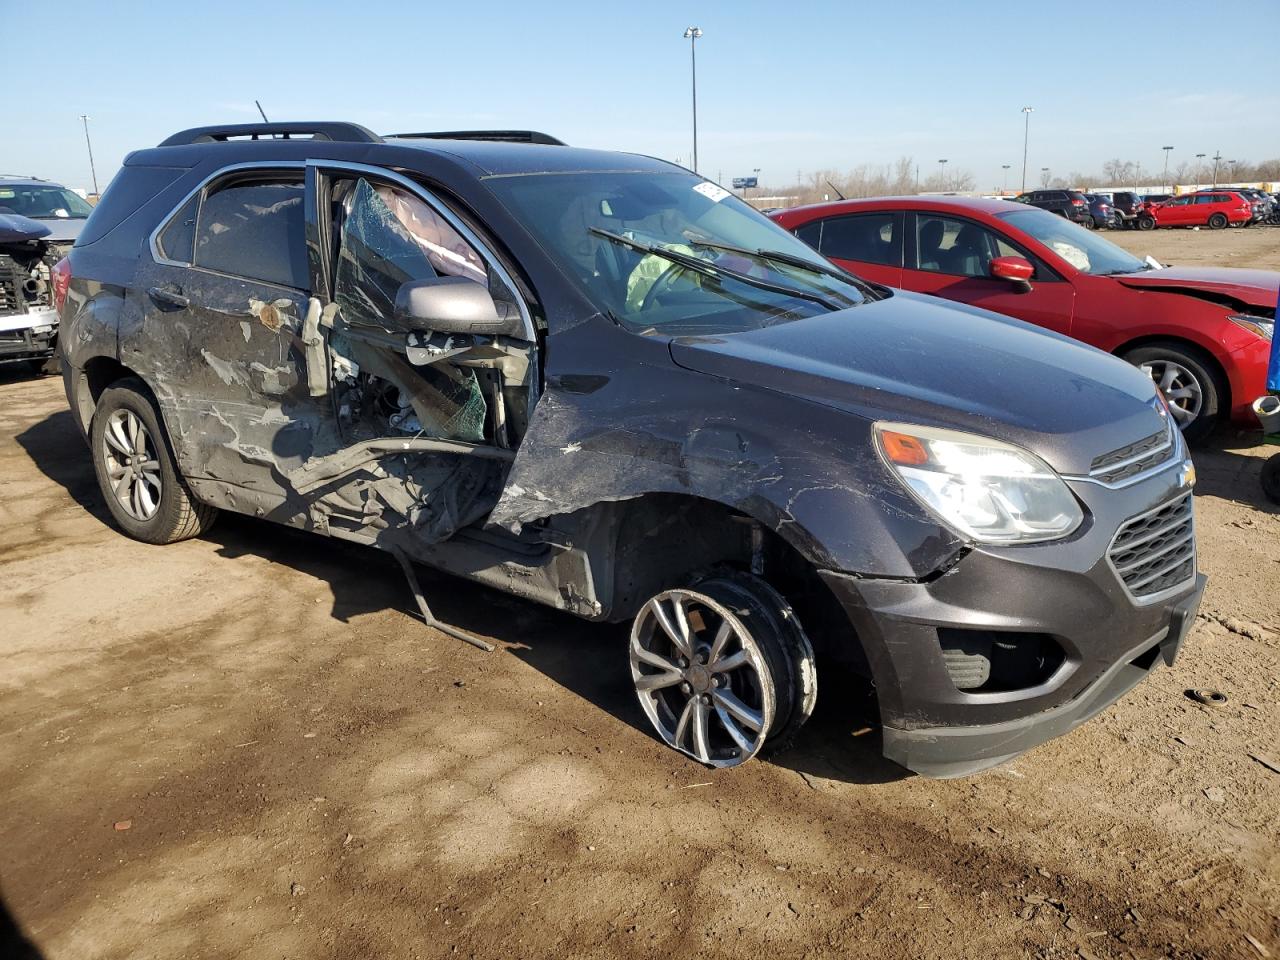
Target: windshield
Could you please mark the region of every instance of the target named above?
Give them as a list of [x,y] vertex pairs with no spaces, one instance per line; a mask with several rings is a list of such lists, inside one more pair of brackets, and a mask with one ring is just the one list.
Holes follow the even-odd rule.
[[35,219],[87,218],[92,211],[92,206],[72,191],[62,187],[43,185],[0,185],[0,213],[12,213]]
[[801,241],[722,188],[688,172],[609,172],[490,177],[486,182],[593,300],[629,330],[673,336],[738,332],[848,307],[876,297],[873,291],[820,256]]
[[1093,275],[1104,275],[1136,272],[1150,269],[1149,265],[1099,235],[1048,211],[1036,209],[998,214],[1009,225],[1030,235],[1080,271]]

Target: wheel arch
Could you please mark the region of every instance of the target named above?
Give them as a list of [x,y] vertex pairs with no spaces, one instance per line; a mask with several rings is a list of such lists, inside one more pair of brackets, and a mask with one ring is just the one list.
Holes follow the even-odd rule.
[[132,378],[138,380],[146,388],[149,398],[155,403],[155,395],[143,376],[111,355],[94,355],[85,360],[80,368],[70,367],[68,373],[69,381],[67,386],[71,409],[86,436],[99,399],[104,391],[121,380]]

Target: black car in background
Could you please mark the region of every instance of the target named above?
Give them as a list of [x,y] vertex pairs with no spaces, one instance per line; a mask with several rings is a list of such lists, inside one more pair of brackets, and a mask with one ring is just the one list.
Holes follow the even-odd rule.
[[705,764],[726,768],[787,744],[814,709],[818,676],[861,675],[889,758],[928,776],[959,776],[996,764],[1083,722],[1177,654],[1195,619],[1205,579],[1196,572],[1191,464],[1169,408],[1147,375],[1122,360],[1007,317],[859,281],[721,187],[661,159],[568,147],[545,135],[507,131],[379,136],[356,124],[328,122],[194,128],[129,156],[56,274],[66,392],[113,520],[133,538],[159,545],[202,534],[224,509],[392,552],[411,576],[415,560],[591,620],[630,623],[627,642],[577,652],[629,677],[643,711],[662,741]]
[[1054,189],[1042,189],[1021,194],[1013,199],[1054,213],[1074,222],[1089,226],[1094,225],[1094,217],[1090,210],[1089,203],[1084,194],[1078,191]]
[[1122,226],[1127,227],[1135,226],[1137,217],[1142,212],[1143,201],[1136,192],[1128,191],[1116,191],[1111,194],[1113,209],[1120,219]]

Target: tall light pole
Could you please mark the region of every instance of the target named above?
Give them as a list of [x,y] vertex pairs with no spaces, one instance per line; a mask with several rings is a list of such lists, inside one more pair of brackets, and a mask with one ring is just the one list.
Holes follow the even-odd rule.
[[696,40],[703,35],[703,31],[697,26],[689,26],[683,34],[685,39],[689,39],[691,43],[691,73],[692,95],[693,141],[692,158],[692,169],[695,174],[698,170],[697,131],[696,61]]
[[1041,174],[1042,186],[1046,188],[1048,187],[1050,179],[1050,168],[1046,166],[1041,168]]
[[1026,189],[1026,176],[1029,133],[1029,118],[1031,113],[1034,112],[1034,108],[1030,106],[1024,106],[1022,109],[1025,119],[1024,132],[1024,156],[1022,172],[1022,192],[1025,193]]
[[1200,186],[1202,177],[1203,167],[1202,161],[1206,157],[1206,153],[1197,153],[1195,156],[1197,161],[1196,168],[1196,184],[1197,188]]
[[757,180],[757,189],[759,189],[758,177],[761,168],[753,168],[753,173]]
[[1221,159],[1220,150],[1215,152],[1215,154],[1212,159],[1214,160],[1213,177],[1213,187],[1217,187],[1218,166]]
[[945,166],[949,160],[944,158],[937,160],[940,166],[942,191],[946,193],[946,185]]
[[1007,192],[1007,173],[1011,166],[1010,164],[1002,164],[1002,193]]
[[90,138],[87,123],[92,118],[87,115],[80,115],[84,127],[93,183],[95,196],[100,196],[96,176],[96,169],[94,163]]
[[1168,180],[1168,165],[1169,155],[1174,146],[1163,146],[1162,148],[1165,153],[1164,176],[1164,185],[1170,189],[1172,193],[1172,187]]

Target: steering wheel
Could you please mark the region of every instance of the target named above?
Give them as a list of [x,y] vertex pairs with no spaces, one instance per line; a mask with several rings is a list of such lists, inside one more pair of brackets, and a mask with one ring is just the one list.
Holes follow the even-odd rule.
[[673,262],[654,282],[642,300],[640,306],[640,311],[646,311],[659,296],[668,293],[678,279],[691,272],[686,267]]

